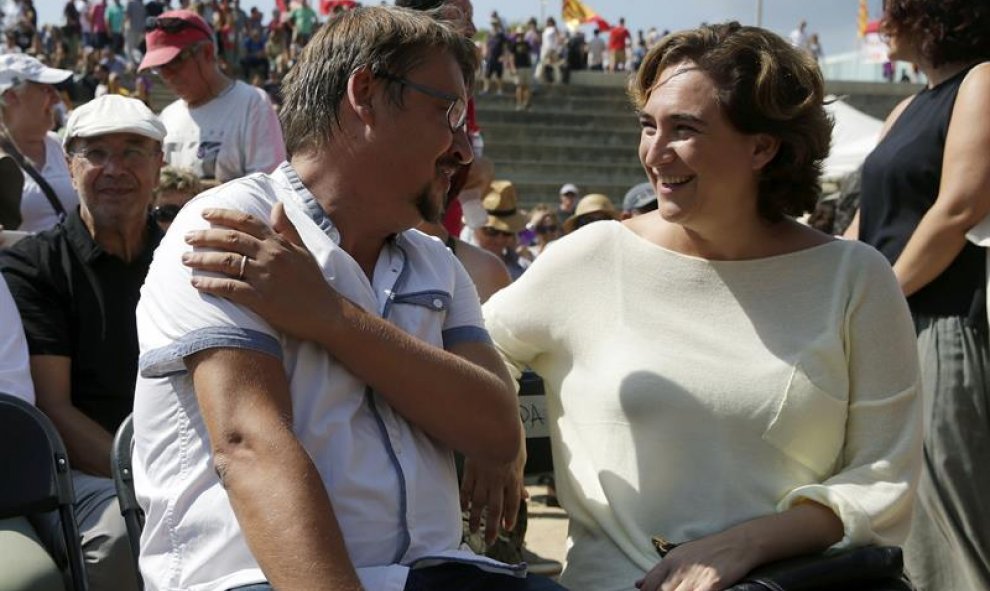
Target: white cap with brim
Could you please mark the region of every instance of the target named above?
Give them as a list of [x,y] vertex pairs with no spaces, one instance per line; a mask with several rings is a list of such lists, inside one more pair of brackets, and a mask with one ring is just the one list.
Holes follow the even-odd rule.
[[25,54],[5,54],[0,57],[0,92],[3,92],[24,82],[29,81],[44,84],[57,84],[63,82],[72,76],[72,72],[68,70],[50,68],[35,58]]
[[130,133],[146,137],[161,143],[166,135],[166,129],[159,119],[144,103],[139,100],[118,95],[103,95],[73,110],[66,125],[63,143],[67,147],[73,138],[84,138],[119,133]]

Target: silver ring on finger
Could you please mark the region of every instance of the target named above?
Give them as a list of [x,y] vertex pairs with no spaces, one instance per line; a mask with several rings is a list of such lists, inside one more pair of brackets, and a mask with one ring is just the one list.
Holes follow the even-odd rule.
[[245,271],[248,258],[247,256],[242,254],[242,258],[241,259],[239,268],[238,279],[240,280],[244,279]]

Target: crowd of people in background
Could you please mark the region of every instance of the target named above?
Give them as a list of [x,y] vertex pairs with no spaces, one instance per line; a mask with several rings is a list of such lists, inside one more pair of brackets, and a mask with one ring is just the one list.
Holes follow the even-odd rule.
[[73,71],[72,79],[59,87],[69,107],[108,93],[136,97],[148,104],[155,78],[146,72],[138,72],[137,68],[146,50],[144,38],[148,21],[171,9],[190,10],[200,15],[212,29],[221,71],[269,91],[274,101],[278,102],[280,81],[298,58],[299,53],[320,25],[320,17],[307,0],[295,0],[286,12],[276,8],[267,16],[254,6],[245,11],[238,0],[147,0],[65,0],[61,23],[39,23],[33,0],[4,0],[0,27],[5,35],[1,53],[24,53],[37,58],[48,66]]
[[[886,6],[893,56],[914,62],[933,84],[896,108],[862,172],[864,200],[847,234],[846,242],[797,222],[818,202],[820,163],[828,153],[832,123],[824,109],[821,43],[803,21],[786,37],[732,22],[675,33],[627,28],[624,17],[607,30],[568,31],[551,18],[512,26],[492,11],[487,31],[475,32],[469,0],[398,0],[398,5],[431,13],[379,8],[321,16],[304,0],[266,15],[235,0],[66,0],[62,24],[39,24],[33,0],[1,0],[4,40],[0,64],[0,226],[0,241],[0,316],[25,329],[0,365],[22,377],[1,384],[48,414],[71,453],[80,536],[93,589],[130,589],[138,583],[108,468],[113,433],[133,410],[136,423],[135,479],[147,519],[139,568],[149,588],[265,589],[337,580],[346,589],[456,588],[481,579],[488,589],[560,590],[555,582],[527,575],[523,561],[474,556],[463,546],[457,510],[466,506],[470,530],[487,511],[486,542],[513,525],[521,499],[521,435],[511,383],[527,366],[543,374],[554,410],[563,508],[574,511],[565,584],[581,590],[631,585],[650,591],[682,581],[690,589],[737,581],[762,564],[804,553],[905,541],[909,572],[924,590],[990,586],[985,497],[987,366],[986,254],[966,232],[988,215],[986,151],[990,142],[979,100],[990,90],[988,11],[954,0],[935,10],[920,0],[890,0]],[[639,158],[649,182],[630,187],[621,202],[562,179],[556,201],[524,209],[517,185],[485,159],[471,92],[501,93],[509,76],[520,111],[531,107],[532,85],[565,83],[578,70],[633,73],[632,95],[640,118]],[[29,543],[51,548],[54,525],[33,519]],[[150,108],[157,83],[177,98],[157,114]],[[452,450],[467,457],[461,486],[453,469]],[[669,548],[650,541],[656,532],[675,537]]]

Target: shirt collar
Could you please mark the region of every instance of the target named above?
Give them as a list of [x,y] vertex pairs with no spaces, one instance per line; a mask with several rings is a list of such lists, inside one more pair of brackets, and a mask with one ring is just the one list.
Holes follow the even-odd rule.
[[[303,209],[313,221],[331,240],[334,244],[339,246],[340,240],[340,234],[334,224],[311,191],[304,185],[298,174],[289,162],[285,161],[278,168],[290,184]],[[388,241],[392,245],[400,235],[394,234],[389,236]]]
[[289,182],[303,209],[313,221],[330,239],[334,244],[339,246],[340,238],[339,232],[316,198],[303,183],[298,174],[289,162],[285,161],[281,165],[279,169]]
[[[83,263],[92,263],[107,252],[93,239],[81,217],[80,211],[78,207],[68,215],[63,223],[67,240]],[[149,215],[146,222],[148,231],[146,243],[139,257],[132,262],[149,264],[154,252],[162,237],[163,233],[158,225]]]

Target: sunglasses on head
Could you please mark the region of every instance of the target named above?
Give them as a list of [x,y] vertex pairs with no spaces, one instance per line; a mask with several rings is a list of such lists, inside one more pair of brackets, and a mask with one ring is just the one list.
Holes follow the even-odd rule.
[[166,205],[155,206],[151,211],[151,217],[157,222],[172,222],[175,218],[181,209],[181,206],[173,204],[164,204]]
[[509,232],[502,231],[495,228],[486,226],[482,228],[482,232],[487,236],[492,238],[497,237],[510,237],[514,235]]
[[160,30],[168,34],[177,34],[184,30],[191,28],[205,33],[212,37],[212,33],[206,31],[197,23],[183,19],[174,17],[147,17],[145,27],[146,33],[155,30]]
[[606,213],[600,212],[590,212],[592,213],[585,214],[577,218],[574,224],[574,228],[577,229],[594,222],[612,220],[613,218]]

